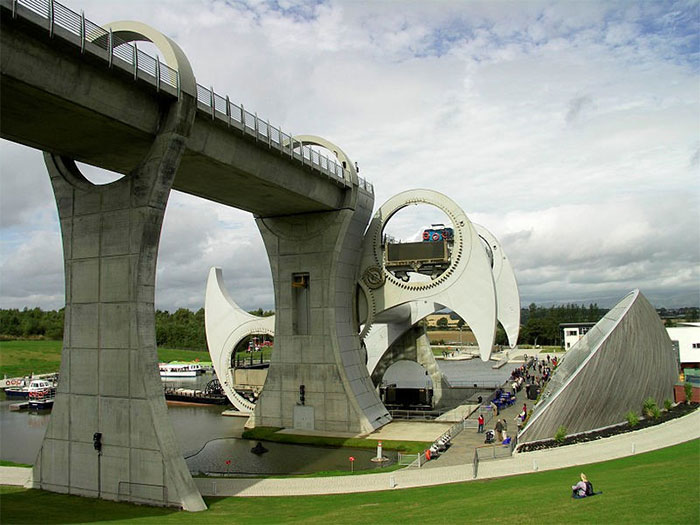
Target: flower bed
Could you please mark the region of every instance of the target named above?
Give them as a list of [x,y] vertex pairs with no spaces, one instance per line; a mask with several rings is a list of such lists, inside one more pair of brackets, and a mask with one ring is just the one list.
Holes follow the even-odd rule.
[[683,403],[672,407],[669,411],[662,411],[660,417],[656,419],[640,418],[638,424],[632,427],[627,422],[593,431],[566,436],[562,442],[557,442],[552,439],[520,444],[517,448],[517,452],[527,452],[592,441],[642,429],[656,425],[688,414],[696,410],[700,405],[699,403],[693,403],[689,404]]

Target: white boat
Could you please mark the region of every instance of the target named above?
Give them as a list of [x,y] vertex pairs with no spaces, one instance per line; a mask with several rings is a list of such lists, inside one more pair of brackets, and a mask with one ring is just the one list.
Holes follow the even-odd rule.
[[160,377],[195,377],[205,371],[200,364],[182,364],[160,363],[159,366]]
[[5,389],[5,393],[8,398],[13,398],[28,399],[31,391],[41,391],[48,389],[53,394],[55,395],[56,381],[48,379],[41,379],[35,378],[31,379],[26,378],[20,385]]
[[29,385],[28,390],[28,400],[30,408],[40,409],[43,408],[49,408],[53,405],[53,401],[55,396],[55,387],[49,381],[43,380],[32,380]]

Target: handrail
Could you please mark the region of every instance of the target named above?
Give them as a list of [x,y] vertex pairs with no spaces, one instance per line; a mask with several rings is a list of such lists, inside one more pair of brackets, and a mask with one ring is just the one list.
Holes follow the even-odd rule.
[[[140,80],[152,84],[159,93],[166,87],[172,88],[172,94],[178,98],[181,94],[179,72],[160,61],[159,57],[154,57],[138,49],[136,45],[122,39],[87,19],[82,12],[78,14],[55,0],[4,0],[3,4],[10,3],[13,19],[19,15],[28,20],[18,7],[42,18],[51,37],[56,38],[56,28],[60,28],[78,37],[81,53],[85,53],[87,45],[96,46],[106,51],[109,68],[116,67],[126,70],[133,75],[134,80]],[[307,145],[300,145],[292,139],[293,135],[288,134],[270,125],[268,121],[231,102],[228,96],[223,97],[198,83],[196,89],[197,104],[213,118],[224,122],[230,127],[235,127],[261,144],[287,154],[293,159],[347,186],[351,184],[349,173],[335,158],[330,158]],[[374,194],[373,184],[358,176],[358,189]]]

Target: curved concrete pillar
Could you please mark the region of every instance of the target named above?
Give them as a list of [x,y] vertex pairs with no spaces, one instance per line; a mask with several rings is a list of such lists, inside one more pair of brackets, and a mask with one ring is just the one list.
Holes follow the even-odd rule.
[[428,315],[444,308],[444,306],[430,301],[415,301],[397,307],[379,314],[376,321],[367,332],[363,340],[367,349],[368,360],[367,367],[370,374],[374,376],[376,366],[382,358],[385,352],[403,335],[417,323]]
[[[431,190],[421,189],[407,191],[390,198],[376,213],[365,234],[362,260],[360,268],[362,294],[358,316],[365,325],[362,336],[368,332],[382,312],[412,301],[423,300],[444,305],[462,317],[471,327],[479,345],[481,358],[485,361],[489,359],[495,337],[496,321],[496,293],[489,261],[480,239],[465,213],[449,197]],[[454,232],[454,240],[449,267],[439,276],[429,281],[415,282],[403,282],[386,269],[382,239],[384,226],[395,213],[411,204],[430,204],[441,210],[450,218]]]
[[500,243],[492,233],[481,225],[472,224],[483,241],[492,261],[492,272],[495,286],[497,302],[497,318],[503,327],[507,335],[510,348],[514,348],[517,344],[520,325],[520,298],[516,279],[511,265]]
[[[356,433],[368,433],[388,422],[391,418],[379,398],[368,374],[358,334],[358,324],[354,317],[357,275],[362,236],[372,210],[373,196],[353,185],[346,200],[348,207],[327,213],[302,214],[284,217],[255,217],[270,259],[275,295],[275,347],[264,388],[255,408],[253,424],[257,426],[272,426]],[[303,384],[305,393],[305,405],[301,404],[299,389]]]
[[244,338],[254,334],[266,334],[274,336],[275,316],[265,317],[257,317],[246,312],[237,305],[230,296],[225,287],[221,268],[211,268],[208,277],[205,296],[205,324],[208,347],[216,373],[227,396],[236,409],[242,412],[253,412],[255,404],[242,396],[235,390],[234,369],[232,365],[232,355],[236,347]]
[[[365,339],[368,349],[368,355],[372,355],[374,362],[370,371],[371,376],[375,385],[380,385],[388,368],[398,361],[407,360],[416,362],[422,366],[428,374],[433,386],[433,407],[441,402],[443,388],[447,388],[448,384],[435,359],[425,327],[413,324],[404,329],[396,338],[390,336],[385,341],[381,335],[374,335],[370,338]],[[372,327],[370,334],[381,334],[385,332],[393,332],[395,325],[389,324],[380,324]],[[380,351],[374,351],[374,348],[384,348]],[[393,341],[385,346],[389,340]],[[381,339],[381,343],[375,346]]]
[[[33,480],[35,488],[86,496],[156,505],[177,506],[192,511],[205,510],[205,505],[191,477],[170,424],[159,374],[156,344],[154,300],[157,251],[163,217],[168,197],[195,116],[196,100],[185,94],[165,112],[162,123],[149,152],[137,168],[120,180],[103,186],[95,186],[85,179],[72,161],[46,153],[45,158],[58,208],[63,242],[66,291],[64,342],[56,400],[43,443],[33,470]],[[93,447],[93,439],[98,433],[102,444],[101,453]]]

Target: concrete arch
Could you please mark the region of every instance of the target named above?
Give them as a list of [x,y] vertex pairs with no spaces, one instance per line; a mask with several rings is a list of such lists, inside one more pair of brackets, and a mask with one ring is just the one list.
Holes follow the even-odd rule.
[[511,265],[499,241],[491,232],[481,225],[473,224],[474,228],[482,239],[488,246],[492,256],[492,272],[495,286],[497,302],[497,318],[505,330],[511,349],[516,346],[518,338],[520,325],[520,298],[516,279]]
[[338,146],[332,142],[322,137],[314,135],[297,135],[291,138],[303,145],[315,145],[325,148],[333,153],[337,158],[351,174],[351,181],[354,185],[358,183],[358,174],[354,164],[346,153]]
[[231,356],[236,347],[244,338],[253,334],[266,334],[274,336],[274,316],[262,318],[250,314],[241,309],[230,296],[225,287],[221,268],[214,267],[210,269],[206,287],[205,300],[205,323],[207,342],[215,371],[228,398],[237,410],[252,413],[256,404],[242,397],[234,388],[234,369],[231,365]]
[[[466,321],[472,329],[479,345],[481,358],[485,361],[489,359],[495,337],[496,323],[496,291],[489,261],[477,233],[466,215],[457,204],[448,197],[433,190],[420,189],[406,191],[391,198],[377,211],[368,228],[364,238],[364,249],[360,268],[362,297],[358,304],[358,315],[364,326],[361,337],[366,335],[381,313],[401,304],[416,300],[422,300],[440,304],[450,308]],[[403,282],[386,269],[383,256],[382,233],[385,225],[392,216],[400,210],[413,204],[427,204],[435,206],[448,216],[454,228],[454,243],[449,267],[438,277],[427,282]]]
[[[137,21],[122,20],[108,23],[101,26],[106,30],[111,30],[114,35],[128,42],[145,41],[153,43],[162,54],[166,64],[173,69],[179,72],[181,90],[186,93],[197,98],[196,81],[190,62],[184,52],[177,43],[151,26]],[[93,40],[98,42],[106,38],[101,36]]]

